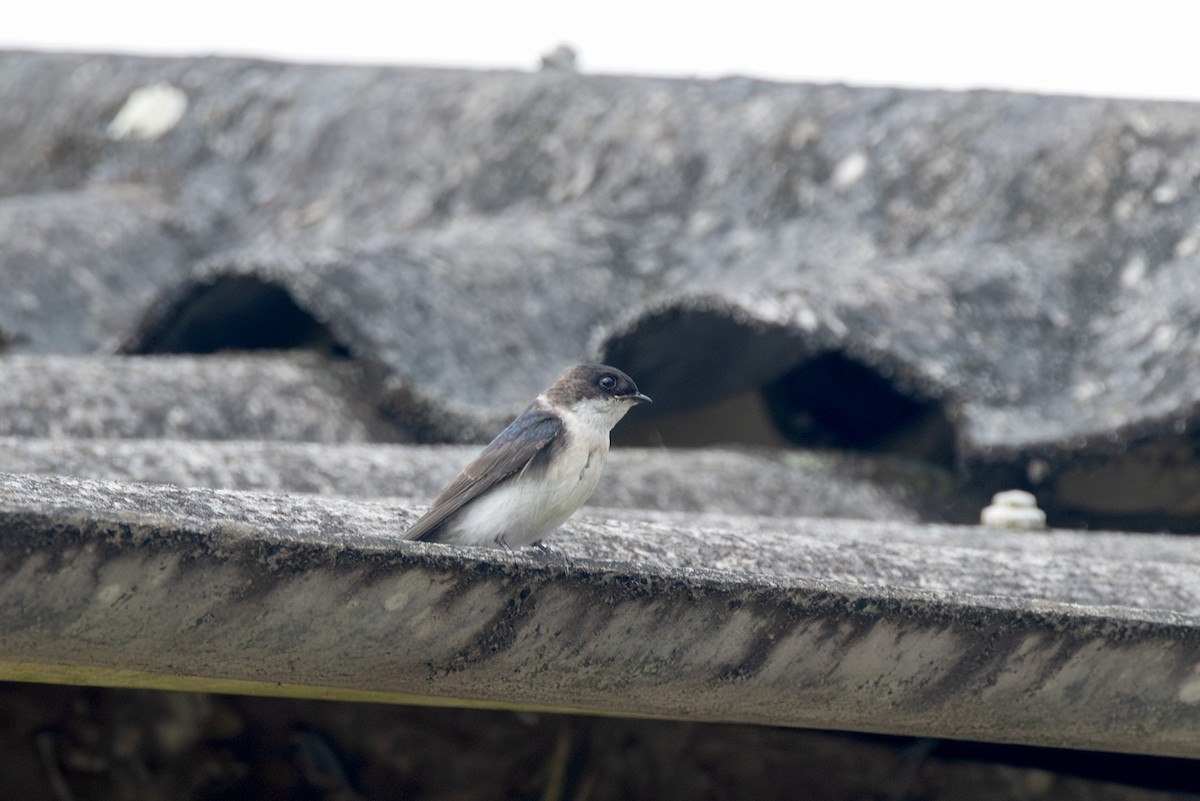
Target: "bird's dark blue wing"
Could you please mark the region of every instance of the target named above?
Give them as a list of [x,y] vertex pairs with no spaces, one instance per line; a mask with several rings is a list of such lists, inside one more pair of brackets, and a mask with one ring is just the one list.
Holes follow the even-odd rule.
[[562,422],[556,415],[534,404],[516,418],[489,443],[476,459],[469,464],[436,498],[432,507],[406,533],[405,539],[435,541],[440,530],[473,499],[523,470],[557,438],[562,430]]

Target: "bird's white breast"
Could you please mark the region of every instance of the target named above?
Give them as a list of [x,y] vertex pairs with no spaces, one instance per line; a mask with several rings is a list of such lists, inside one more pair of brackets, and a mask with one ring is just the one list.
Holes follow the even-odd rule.
[[543,471],[525,471],[484,494],[470,503],[450,530],[451,540],[462,544],[493,545],[499,542],[514,547],[535,543],[557,528],[589,498],[598,483],[609,447],[609,431],[625,412],[626,408],[602,401],[584,400],[560,412],[567,437],[565,446],[557,448],[550,462]]

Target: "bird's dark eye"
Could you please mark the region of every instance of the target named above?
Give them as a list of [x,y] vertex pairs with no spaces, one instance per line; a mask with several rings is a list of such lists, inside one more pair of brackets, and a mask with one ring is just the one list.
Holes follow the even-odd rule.
[[613,390],[617,385],[617,381],[616,377],[610,374],[604,374],[599,380],[599,386],[606,390]]

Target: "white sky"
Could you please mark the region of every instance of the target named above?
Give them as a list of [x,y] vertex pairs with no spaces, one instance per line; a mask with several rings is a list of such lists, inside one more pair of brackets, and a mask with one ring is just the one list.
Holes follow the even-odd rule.
[[999,3],[929,0],[791,2],[675,0],[597,0],[583,5],[562,0],[428,0],[386,3],[349,0],[311,4],[273,0],[212,0],[199,4],[164,3],[160,0],[10,1],[0,19],[0,48],[66,49],[169,54],[243,54],[296,60],[532,69],[541,55],[563,42],[577,48],[584,72],[716,76],[738,74],[793,81],[846,82],[851,84],[956,88],[988,87],[1044,92],[1200,100],[1200,4],[1183,0],[1143,0],[1137,3],[1010,0]]

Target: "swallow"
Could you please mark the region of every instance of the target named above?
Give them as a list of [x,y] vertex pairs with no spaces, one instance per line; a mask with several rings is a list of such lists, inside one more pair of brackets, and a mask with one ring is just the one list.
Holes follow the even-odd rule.
[[652,402],[626,374],[614,367],[598,364],[578,364],[567,369],[481,451],[479,455],[438,495],[430,509],[404,534],[408,540],[510,548],[536,544],[566,521],[591,495],[601,475],[609,447],[610,431],[634,405]]

